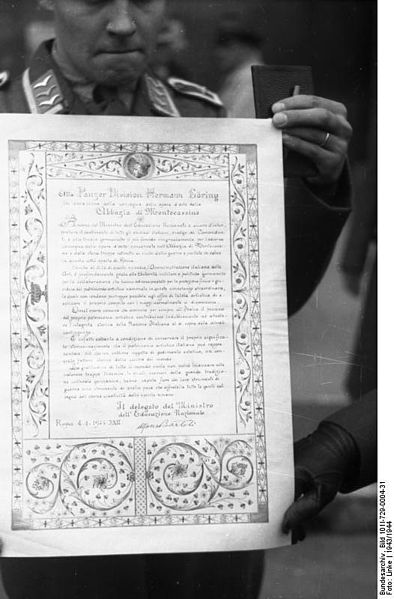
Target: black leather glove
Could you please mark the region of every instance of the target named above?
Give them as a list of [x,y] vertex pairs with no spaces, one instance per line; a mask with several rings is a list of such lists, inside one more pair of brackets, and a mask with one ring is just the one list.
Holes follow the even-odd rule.
[[292,530],[294,543],[305,538],[303,523],[316,516],[327,504],[331,502],[344,483],[355,474],[359,467],[359,454],[357,446],[351,435],[339,425],[323,421],[315,432],[295,443],[294,449],[295,471],[295,501],[288,509],[285,514],[282,525],[283,532],[287,533]]

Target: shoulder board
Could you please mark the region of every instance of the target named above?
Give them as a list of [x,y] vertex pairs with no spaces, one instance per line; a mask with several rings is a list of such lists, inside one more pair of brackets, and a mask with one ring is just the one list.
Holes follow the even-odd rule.
[[194,83],[184,80],[172,77],[167,80],[167,83],[177,92],[186,95],[198,98],[206,101],[219,107],[224,106],[218,95],[204,87]]
[[5,88],[8,83],[9,83],[10,79],[10,75],[8,71],[0,71],[0,89]]

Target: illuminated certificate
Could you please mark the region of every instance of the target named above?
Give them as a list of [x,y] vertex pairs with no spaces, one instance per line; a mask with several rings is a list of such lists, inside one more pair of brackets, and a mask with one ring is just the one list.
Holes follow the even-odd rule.
[[291,412],[287,338],[284,221],[281,136],[268,121],[248,120],[18,116],[14,119],[0,116],[2,181],[1,260],[3,279],[1,302],[3,343],[2,364],[1,449],[2,453],[1,530],[6,555],[68,555],[257,549],[285,544],[289,541],[280,531],[281,517],[293,498]]

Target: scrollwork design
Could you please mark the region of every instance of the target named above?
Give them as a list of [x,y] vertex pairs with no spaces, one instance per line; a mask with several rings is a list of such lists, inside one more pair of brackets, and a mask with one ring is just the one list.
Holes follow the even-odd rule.
[[24,283],[25,293],[25,321],[26,327],[25,340],[26,362],[29,369],[26,382],[27,401],[36,436],[39,432],[40,426],[46,420],[48,399],[48,386],[45,382],[46,361],[44,345],[46,341],[46,314],[47,288],[43,286],[46,279],[46,271],[44,266],[45,255],[40,251],[44,233],[44,218],[41,211],[41,205],[45,197],[43,168],[36,161],[32,154],[26,180],[25,213],[26,217],[25,224],[26,237],[23,249],[25,256]]
[[190,171],[191,164],[188,161],[177,159],[170,157],[161,157],[157,162],[157,169],[160,174],[167,174],[183,172],[184,173]]
[[82,444],[72,449],[62,464],[60,482],[60,494],[63,505],[74,515],[84,514],[88,511],[105,511],[117,508],[128,498],[134,481],[134,471],[126,455],[114,446],[105,443]]
[[107,160],[103,159],[97,160],[91,160],[88,164],[89,170],[96,171],[103,171],[107,173],[119,175],[122,173],[122,166],[120,158],[108,158]]
[[148,477],[150,489],[158,501],[169,508],[184,511],[196,510],[207,506],[216,492],[218,487],[217,481],[220,476],[220,457],[215,447],[208,442],[205,454],[190,445],[183,443],[173,443],[162,448],[151,460]]
[[[179,146],[174,146],[171,154],[172,145],[164,144],[152,144],[154,154],[146,151],[147,147],[140,144],[135,147],[135,151],[125,153],[127,145],[125,145],[124,150],[116,153],[100,153],[74,154],[69,152],[49,154],[48,163],[48,176],[52,178],[67,178],[88,179],[93,177],[124,178],[138,179],[145,178],[166,178],[171,177],[177,179],[183,178],[192,179],[197,175],[201,178],[224,180],[228,179],[228,153],[217,153],[218,148],[210,148],[210,153],[199,152],[188,154],[187,147]],[[149,169],[140,161],[143,156],[150,159]]]
[[31,202],[33,203],[39,214],[41,214],[40,207],[40,203],[45,199],[44,190],[43,167],[39,166],[36,162],[34,154],[32,154],[27,177],[26,182],[26,189],[27,195]]
[[248,244],[247,214],[246,195],[247,195],[245,169],[245,165],[235,156],[232,161],[230,175],[232,210],[232,220],[233,232],[232,236],[233,258],[233,284],[235,328],[236,364],[236,374],[237,410],[241,423],[245,425],[252,420],[252,393],[251,389],[252,375],[250,360],[250,351],[251,353],[249,334],[248,272],[246,267],[249,249]]
[[33,468],[29,473],[26,479],[26,487],[29,494],[28,505],[33,512],[40,514],[46,513],[52,509],[56,502],[58,494],[60,472],[58,467],[54,465],[46,463],[41,463]]
[[[254,471],[251,446],[246,441],[237,441],[227,444],[221,452],[209,441],[196,441],[195,447],[188,443],[171,443],[159,449],[151,459],[148,470],[148,481],[150,490],[157,501],[167,508],[178,511],[193,511],[209,508],[216,508],[223,509],[225,503],[232,509],[238,503],[242,502],[246,506],[245,497],[237,497],[232,492],[246,489],[253,479]],[[228,491],[227,496],[222,490]]]
[[237,490],[245,488],[253,479],[254,468],[251,459],[251,447],[245,441],[237,440],[228,445],[222,455],[222,467],[221,486],[230,490]]
[[27,399],[30,413],[36,428],[36,435],[38,432],[39,426],[46,418],[48,394],[48,387],[44,385],[45,361],[45,353],[40,331],[44,332],[44,329],[36,326],[45,319],[45,310],[38,308],[42,297],[46,297],[46,291],[42,291],[39,285],[32,281],[44,276],[44,269],[33,265],[25,271],[25,286],[28,291],[25,303],[25,318],[27,330],[27,335],[25,339],[25,350],[28,351],[26,361],[30,371],[27,383]]
[[28,506],[35,513],[44,514],[50,512],[54,507],[59,498],[67,513],[77,517],[107,512],[118,508],[127,501],[132,502],[131,493],[134,481],[134,471],[129,460],[125,454],[116,447],[106,443],[96,442],[80,444],[72,448],[61,461],[59,465],[43,462],[33,467],[29,472],[26,479],[26,488],[28,492]]
[[173,175],[177,177],[184,176],[190,178],[198,175],[199,178],[205,177],[209,179],[226,179],[228,176],[228,157],[224,154],[217,155],[211,154],[207,155],[203,154],[192,155],[187,158],[179,155],[157,155],[156,166],[158,178]]

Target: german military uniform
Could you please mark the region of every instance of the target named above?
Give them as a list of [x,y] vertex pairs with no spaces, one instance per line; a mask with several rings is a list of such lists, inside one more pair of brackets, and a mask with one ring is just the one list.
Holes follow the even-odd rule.
[[41,44],[30,65],[18,79],[11,81],[4,76],[0,81],[0,112],[43,114],[119,114],[137,116],[196,117],[220,117],[226,114],[218,96],[206,88],[181,79],[171,78],[164,82],[151,73],[144,74],[140,79],[134,95],[132,105],[129,110],[109,111],[104,99],[94,102],[94,96],[90,102],[83,101],[75,92],[72,85],[64,77],[52,56],[50,43]]

